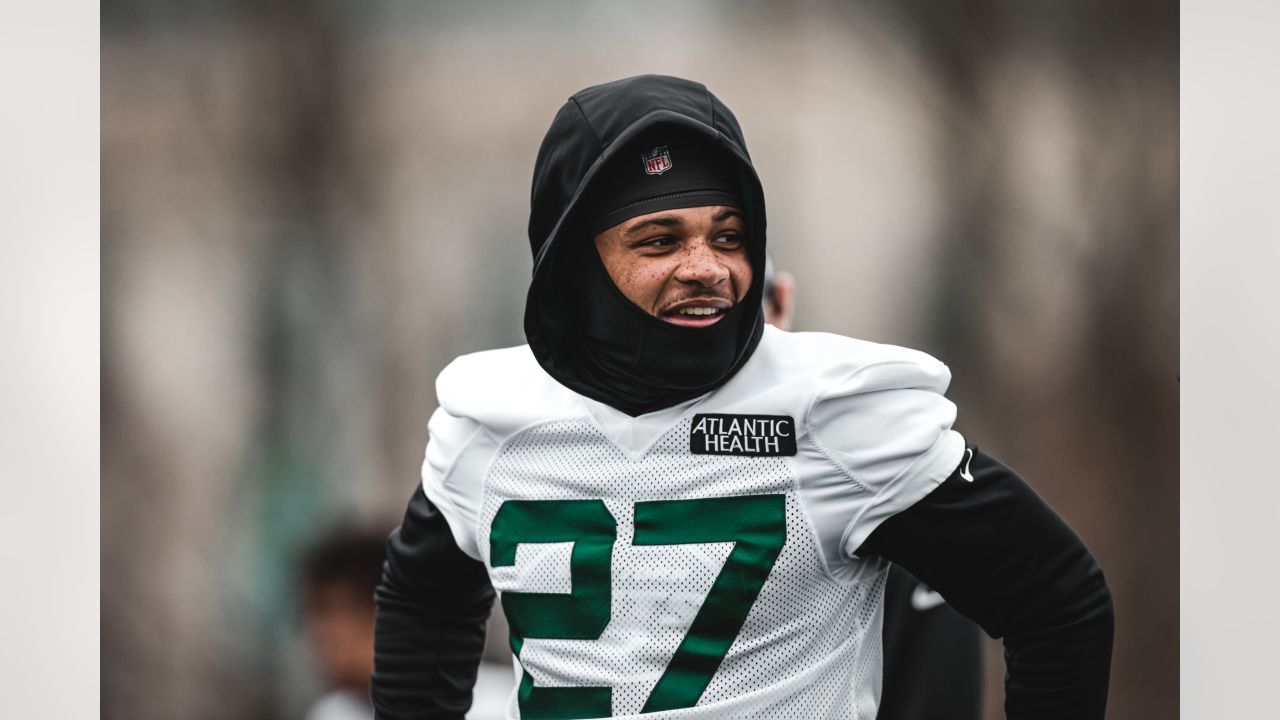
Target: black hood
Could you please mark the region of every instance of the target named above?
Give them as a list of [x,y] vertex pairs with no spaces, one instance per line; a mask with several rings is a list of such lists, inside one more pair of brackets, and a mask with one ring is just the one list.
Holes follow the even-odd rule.
[[[667,407],[711,391],[728,380],[749,359],[762,334],[761,298],[765,273],[765,208],[762,188],[748,156],[742,132],[732,112],[702,84],[674,77],[643,75],[588,88],[573,95],[555,116],[539,150],[533,176],[529,237],[535,263],[523,321],[527,339],[538,362],[554,378],[574,391],[634,415]],[[730,159],[747,229],[747,247],[754,273],[746,296],[717,324],[704,330],[671,326],[630,304],[634,312],[613,306],[586,318],[583,308],[584,289],[593,287],[592,273],[602,272],[579,209],[590,188],[605,167],[635,139],[666,130],[694,139]],[[598,334],[585,332],[585,326],[599,327],[604,316],[624,324],[631,348],[621,359],[613,347],[608,373],[591,364],[598,348]],[[681,354],[684,365],[702,363],[694,372],[653,371],[646,363]],[[598,292],[600,305],[616,301],[621,292]]]

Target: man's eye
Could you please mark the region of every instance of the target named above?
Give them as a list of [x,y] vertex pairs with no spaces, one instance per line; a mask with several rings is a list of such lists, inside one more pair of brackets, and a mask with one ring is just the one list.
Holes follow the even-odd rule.
[[661,248],[668,247],[675,244],[675,239],[670,236],[658,236],[658,237],[646,239],[639,242],[636,246],[643,248]]
[[716,238],[716,242],[722,245],[729,246],[736,246],[742,243],[742,236],[736,233],[730,233],[721,235]]

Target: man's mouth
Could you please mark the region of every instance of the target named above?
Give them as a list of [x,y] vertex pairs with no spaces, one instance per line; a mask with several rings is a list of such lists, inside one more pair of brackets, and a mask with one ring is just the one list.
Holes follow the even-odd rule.
[[717,298],[683,301],[662,312],[660,316],[664,321],[677,325],[687,327],[708,327],[717,323],[733,305],[727,300]]

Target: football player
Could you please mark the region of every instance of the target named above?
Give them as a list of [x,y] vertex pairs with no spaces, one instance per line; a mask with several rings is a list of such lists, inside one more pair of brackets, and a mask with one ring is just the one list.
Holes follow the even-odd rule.
[[1071,529],[1012,472],[952,429],[957,409],[943,395],[951,377],[945,365],[920,352],[821,333],[787,333],[764,325],[761,314],[766,247],[764,195],[733,113],[701,84],[671,77],[639,76],[592,87],[573,95],[554,118],[535,161],[529,233],[535,264],[524,313],[528,345],[462,356],[440,373],[420,489],[411,499],[402,526],[391,536],[378,604],[373,698],[378,718],[461,718],[469,705],[487,614],[496,592],[507,621],[519,680],[507,713],[520,718],[875,718],[880,695],[882,602],[889,562],[902,564],[1007,648],[1006,712],[1010,718],[1102,718],[1107,694],[1113,622],[1110,596],[1097,563]]

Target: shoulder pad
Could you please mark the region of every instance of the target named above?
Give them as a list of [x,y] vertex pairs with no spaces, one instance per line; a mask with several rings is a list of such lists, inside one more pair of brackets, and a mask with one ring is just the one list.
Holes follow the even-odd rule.
[[509,434],[529,424],[562,416],[577,416],[585,413],[578,396],[552,379],[539,365],[527,345],[479,352],[458,357],[441,372],[436,381],[437,398],[441,408],[454,417],[471,419],[499,436]]
[[926,353],[903,347],[871,342],[828,333],[814,332],[790,333],[767,327],[765,338],[760,347],[762,364],[768,366],[768,372],[779,378],[810,378],[814,397],[824,397],[892,389],[921,389],[943,394],[950,383],[951,374],[946,365]]

